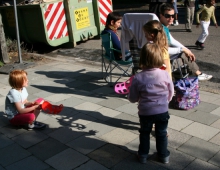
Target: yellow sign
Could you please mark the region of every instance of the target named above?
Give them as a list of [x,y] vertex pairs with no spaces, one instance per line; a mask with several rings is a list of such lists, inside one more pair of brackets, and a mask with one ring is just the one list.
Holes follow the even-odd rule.
[[6,16],[8,23],[9,26],[11,27],[15,27],[15,20],[14,13],[13,9],[10,9],[6,10]]
[[89,12],[88,7],[84,7],[86,8],[82,8],[75,10],[74,9],[74,13],[76,21],[76,28],[79,29],[85,28],[90,26]]

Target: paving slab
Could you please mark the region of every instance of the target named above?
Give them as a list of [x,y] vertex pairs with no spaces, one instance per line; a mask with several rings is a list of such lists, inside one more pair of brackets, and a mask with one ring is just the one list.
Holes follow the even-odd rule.
[[138,110],[137,106],[138,108],[137,104],[131,103],[127,103],[129,104],[126,104],[115,109],[121,112],[127,113],[131,115],[137,115],[138,114]]
[[84,101],[78,98],[74,97],[70,97],[70,98],[63,100],[62,103],[64,107],[70,107],[70,108],[78,105],[84,103]]
[[86,162],[90,159],[89,158],[70,148],[69,148],[57,154],[50,158],[45,161],[47,163],[54,168],[58,170],[68,170],[73,169]]
[[212,111],[219,107],[219,105],[214,104],[205,102],[201,102],[196,108],[196,110],[200,110],[201,111],[210,113]]
[[181,132],[197,137],[207,141],[211,139],[213,137],[218,133],[219,133],[220,130],[206,125],[199,123],[195,122],[191,124],[187,127],[181,131]]
[[51,137],[59,141],[64,144],[65,144],[85,134],[85,132],[80,131],[74,128],[66,127],[62,127],[56,130],[51,133],[47,134]]
[[97,103],[97,104],[113,109],[115,109],[122,106],[126,104],[127,104],[129,103],[118,99],[109,98],[111,99],[107,99],[103,101]]
[[186,116],[185,118],[186,118],[193,121],[199,122],[203,124],[209,125],[216,121],[216,120],[220,119],[220,117],[216,115],[215,115],[205,112],[199,110],[194,112],[193,112]]
[[191,113],[196,111],[196,109],[182,110],[174,109],[170,108],[172,109],[169,109],[169,113],[170,115],[174,115],[179,117],[183,117],[183,118],[190,114]]
[[127,144],[127,143],[132,141],[137,138],[138,138],[138,135],[137,135],[133,133],[120,128],[115,128],[115,129],[101,136],[100,137],[100,138],[109,143],[115,144],[118,145],[122,145],[122,146]]
[[63,151],[64,149],[65,151],[68,147],[62,143],[52,138],[47,138],[47,139],[27,149],[30,153],[39,159],[43,161],[44,161]]
[[88,113],[88,115],[100,120],[105,121],[106,121],[117,116],[118,115],[122,113],[120,112],[109,108],[103,107],[102,107],[97,110],[93,112],[86,112],[87,115]]
[[219,133],[211,139],[208,141],[213,143],[219,145],[220,145],[220,133]]
[[92,134],[94,134],[98,137],[103,135],[113,130],[114,128],[115,130],[115,127],[111,125],[107,124],[105,123],[107,122],[99,121],[95,121],[97,122],[93,122],[86,125],[85,129],[83,129],[83,131],[88,132]]
[[213,157],[220,149],[220,146],[215,144],[213,144],[204,140],[194,137],[188,140],[188,141],[178,148],[178,150],[183,152],[200,159],[206,161],[207,161]]
[[195,159],[194,157],[179,151],[171,148],[168,148],[168,150],[169,150],[171,154],[170,155],[170,159],[169,164],[164,164],[158,161],[158,157],[157,157],[156,153],[148,159],[151,161],[161,166],[170,170],[181,170],[183,169],[188,165]]
[[114,167],[110,169],[115,170],[124,170],[122,169],[131,170],[147,170],[145,169],[154,170],[167,170],[167,168],[165,167],[161,167],[161,166],[154,163],[150,161],[146,161],[148,162],[145,164],[143,164],[139,163],[137,158],[136,154],[133,154],[131,155],[127,158],[122,161],[114,166]]
[[168,128],[168,146],[172,148],[177,149],[179,147],[191,138],[193,136],[180,132],[179,131]]
[[57,102],[61,102],[59,101],[65,100],[71,97],[71,96],[64,94],[55,94],[51,95],[47,97],[44,98],[45,100],[50,101],[56,103]]
[[168,125],[169,128],[179,131],[185,128],[191,124],[193,123],[193,121],[183,118],[173,115],[170,115],[170,117]]
[[217,108],[211,112],[209,113],[219,116],[220,119],[220,107],[219,107]]
[[74,170],[88,170],[92,169],[97,170],[107,170],[109,169],[100,164],[92,160],[89,161],[84,164],[83,164],[79,167]]
[[20,146],[18,144],[14,143],[15,144],[8,145],[8,146],[1,149],[0,150],[1,154],[0,155],[0,164],[5,167],[6,166],[7,166],[14,163],[27,157],[31,155],[32,154]]
[[110,168],[112,167],[121,161],[125,159],[129,156],[130,156],[130,153],[123,150],[118,147],[111,144],[108,144],[88,154],[89,157],[99,163],[108,168]]
[[216,127],[214,128],[220,129],[220,119],[218,119],[218,120],[209,126],[214,127]]
[[5,147],[14,143],[14,141],[5,136],[6,135],[0,134],[0,149]]
[[220,98],[218,96],[214,96],[209,94],[200,93],[200,100],[204,102],[210,103],[218,99]]
[[0,128],[0,132],[9,138],[11,138],[23,133],[27,132],[27,130],[19,127],[13,126],[12,126],[8,124],[9,125]]
[[82,99],[82,100],[94,103],[97,103],[102,101],[106,99],[107,98],[100,95],[94,94],[90,95],[80,98]]
[[100,138],[97,138],[96,136],[88,134],[86,134],[82,136],[67,143],[66,145],[72,148],[85,155],[86,155],[91,152],[102,146],[106,144],[107,143]]
[[217,166],[220,168],[220,160],[219,162],[220,158],[220,152],[219,152],[215,155],[213,155],[215,156],[208,161],[208,162]]
[[140,126],[139,122],[139,118],[136,117],[128,114],[122,113],[118,115],[113,118],[110,119],[105,122],[115,127],[122,128],[122,129],[126,129],[133,132],[134,133],[139,134],[138,129],[139,131]]
[[113,88],[106,86],[105,87],[101,87],[97,89],[90,91],[93,93],[102,94],[103,95],[107,95],[113,93],[114,93],[114,92]]
[[199,159],[195,159],[195,160],[185,168],[188,170],[196,170],[194,169],[203,170],[219,170],[219,167],[216,166],[212,164],[206,162]]
[[13,142],[14,141],[24,148],[29,148],[29,147],[34,145],[48,138],[48,136],[40,132],[32,130],[33,131],[28,131],[12,138]]
[[40,160],[33,156],[29,156],[31,157],[28,157],[24,159],[13,164],[6,167],[7,170],[11,170],[26,169],[30,169],[30,165],[31,165],[31,169],[34,170],[44,170],[50,167],[49,165]]
[[101,108],[102,106],[101,105],[89,102],[85,102],[76,106],[73,107],[80,112],[84,112],[89,111],[90,112],[95,111]]

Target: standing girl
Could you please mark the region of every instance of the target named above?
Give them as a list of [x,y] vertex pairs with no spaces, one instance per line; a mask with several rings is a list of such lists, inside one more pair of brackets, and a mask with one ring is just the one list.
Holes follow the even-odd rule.
[[150,147],[150,132],[151,134],[153,124],[155,124],[156,146],[157,150],[157,154],[160,161],[164,163],[169,163],[169,157],[170,153],[167,148],[168,140],[167,135],[167,131],[168,121],[170,117],[168,113],[168,103],[172,98],[174,93],[174,89],[173,84],[168,72],[160,69],[164,62],[163,53],[158,45],[154,43],[149,43],[144,45],[141,51],[140,60],[140,67],[142,68],[142,72],[139,73],[134,76],[130,89],[130,92],[128,96],[129,101],[133,103],[138,102],[138,111],[140,123],[140,133],[139,137],[140,141],[138,153],[138,158],[141,163],[146,163]]
[[23,70],[15,70],[10,72],[9,77],[9,83],[12,88],[9,92],[6,97],[5,104],[5,112],[9,120],[12,125],[28,125],[29,130],[30,129],[41,129],[46,127],[46,125],[42,123],[35,121],[40,112],[42,100],[39,102],[30,102],[27,100],[28,94],[26,88],[28,85],[28,81],[27,74],[28,73]]
[[[197,47],[197,49],[204,49],[204,43],[209,33],[208,30],[208,28],[210,24],[210,19],[211,17],[217,29],[218,26],[215,17],[215,0],[207,0],[207,4],[205,5],[198,11],[197,12],[196,18],[197,22],[197,28],[198,28],[200,24],[202,28],[202,32],[199,37],[195,44]],[[201,18],[199,18],[200,16],[200,12],[201,14]]]
[[151,41],[158,45],[161,50],[163,54],[164,63],[166,66],[166,71],[169,73],[170,77],[171,78],[172,78],[171,71],[170,59],[168,51],[168,43],[165,32],[164,32],[162,24],[158,21],[156,20],[152,20],[148,22],[143,26],[144,34],[145,32],[145,36],[148,42],[152,42]]

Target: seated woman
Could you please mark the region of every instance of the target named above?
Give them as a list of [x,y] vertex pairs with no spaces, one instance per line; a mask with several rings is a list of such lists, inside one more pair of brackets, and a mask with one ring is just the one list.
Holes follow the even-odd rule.
[[[121,25],[122,17],[119,13],[115,12],[110,12],[112,13],[109,13],[106,20],[106,24],[105,28],[102,32],[101,34],[103,35],[104,34],[109,33],[111,34],[111,38],[114,50],[115,49],[121,51],[120,38],[118,34],[117,30]],[[122,54],[120,52],[114,51],[114,56],[116,60],[122,60]],[[132,61],[131,53],[127,50],[125,52],[126,56],[125,57],[125,61]]]

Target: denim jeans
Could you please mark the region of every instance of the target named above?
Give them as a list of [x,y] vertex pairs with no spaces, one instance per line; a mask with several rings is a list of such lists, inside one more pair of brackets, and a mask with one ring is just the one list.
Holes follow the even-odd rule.
[[140,122],[140,127],[139,131],[140,133],[139,138],[140,142],[139,147],[138,154],[143,157],[147,157],[149,152],[150,146],[150,134],[152,130],[152,125],[155,124],[156,145],[157,153],[160,158],[164,158],[170,155],[170,153],[167,149],[168,142],[167,135],[167,131],[168,121],[170,117],[167,111],[164,113],[155,115],[145,116],[139,116]]

